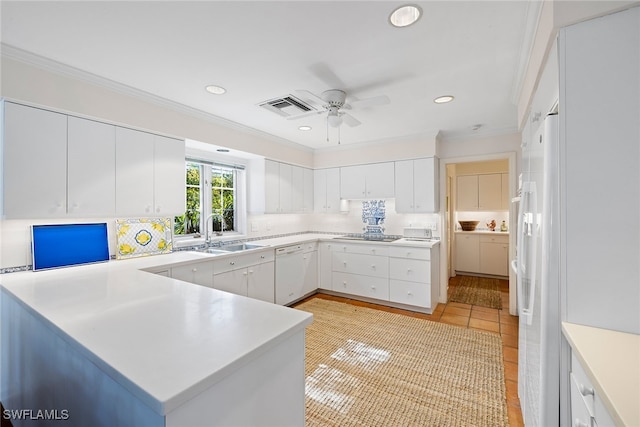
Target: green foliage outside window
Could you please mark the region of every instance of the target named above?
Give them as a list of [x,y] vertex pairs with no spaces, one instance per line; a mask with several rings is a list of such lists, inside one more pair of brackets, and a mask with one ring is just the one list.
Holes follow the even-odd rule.
[[200,233],[201,180],[201,170],[200,165],[193,163],[187,163],[186,168],[186,211],[183,215],[175,217],[174,222],[174,234],[178,235],[182,235]]

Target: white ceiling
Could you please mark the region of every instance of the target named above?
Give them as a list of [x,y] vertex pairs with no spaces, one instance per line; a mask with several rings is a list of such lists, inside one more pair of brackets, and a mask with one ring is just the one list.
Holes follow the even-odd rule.
[[[405,28],[393,28],[387,18],[394,8],[406,2],[386,1],[195,1],[58,2],[2,1],[2,43],[50,59],[286,140],[317,149],[337,144],[335,132],[327,143],[325,115],[315,115],[291,121],[257,106],[260,102],[304,89],[319,95],[326,89],[342,89],[348,93],[347,102],[385,94],[391,99],[389,104],[349,112],[363,124],[356,127],[341,126],[341,144],[400,139],[441,132],[445,138],[516,131],[516,101],[530,34],[525,34],[530,25],[530,1],[418,1],[424,15],[416,24]],[[204,91],[209,83],[225,87],[228,93],[216,96]],[[438,95],[455,95],[454,102],[437,106],[433,101]],[[306,133],[297,129],[301,124],[314,127]]]

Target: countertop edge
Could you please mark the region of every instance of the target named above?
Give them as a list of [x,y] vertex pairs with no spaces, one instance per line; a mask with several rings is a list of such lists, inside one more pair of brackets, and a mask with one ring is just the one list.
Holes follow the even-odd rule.
[[[640,426],[640,409],[637,404],[640,400],[640,346],[640,335],[592,327],[562,321],[562,329],[563,333],[602,400],[606,408],[615,422],[623,426]],[[617,381],[611,376],[608,367],[620,370],[630,367],[635,367],[635,372],[629,373],[636,376],[635,388],[632,382],[622,390],[622,384],[628,384],[624,379]],[[621,342],[636,348],[637,354],[629,356],[629,353],[620,348]],[[601,345],[603,338],[607,338],[610,345],[605,347]],[[606,353],[606,362],[598,363],[602,358],[601,354]],[[611,342],[612,338],[616,340],[615,344]],[[629,379],[628,373],[623,376]],[[631,359],[631,365],[626,359]]]

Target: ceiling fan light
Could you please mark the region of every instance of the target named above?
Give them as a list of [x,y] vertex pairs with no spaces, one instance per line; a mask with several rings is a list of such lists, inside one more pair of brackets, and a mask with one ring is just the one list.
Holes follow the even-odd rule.
[[411,25],[418,21],[422,14],[421,10],[418,6],[414,5],[404,5],[394,10],[389,17],[390,24],[397,28],[406,27]]
[[342,123],[342,118],[338,115],[329,114],[327,118],[329,126],[334,127],[339,127]]

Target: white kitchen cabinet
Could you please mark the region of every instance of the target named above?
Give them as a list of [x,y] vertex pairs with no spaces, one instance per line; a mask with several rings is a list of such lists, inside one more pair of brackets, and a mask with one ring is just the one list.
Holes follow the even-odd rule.
[[304,245],[305,249],[303,253],[304,271],[302,291],[302,295],[307,295],[315,291],[318,287],[318,247],[317,243],[306,243]]
[[480,272],[480,256],[479,235],[466,234],[462,233],[456,233],[456,271],[467,272]]
[[511,202],[511,199],[509,191],[509,173],[501,173],[501,188],[502,192],[501,199],[501,210],[505,211],[509,211]]
[[335,244],[332,253],[332,290],[338,292],[378,299],[385,301],[389,301],[389,265],[388,250],[386,246]]
[[116,127],[116,214],[120,216],[150,215],[161,216],[171,216],[185,212],[185,188],[184,184],[185,164],[184,142],[176,140],[126,128]]
[[508,251],[509,247],[508,236],[503,235],[497,236],[485,235],[481,235],[479,240],[480,258],[479,257],[480,268],[479,272],[483,274],[504,276],[508,276],[509,272],[509,258]]
[[[467,175],[461,175],[457,177],[457,186],[456,209],[459,211],[501,211],[509,209],[508,196],[508,174],[495,173],[493,174]],[[503,181],[507,182],[503,190]]]
[[265,160],[265,213],[277,213],[280,208],[280,163],[270,160]]
[[391,247],[389,255],[390,301],[405,304],[427,308],[437,305],[438,287],[437,272],[432,269],[432,265],[437,265],[437,254],[432,262],[432,250],[425,248],[399,247]]
[[203,261],[201,262],[178,266],[171,267],[171,277],[180,280],[208,287],[213,287],[213,276],[214,270],[212,261]]
[[247,296],[251,298],[257,299],[268,302],[273,303],[275,302],[275,265],[274,261],[267,262],[248,267],[247,271],[248,275],[247,288]]
[[328,169],[318,169],[313,171],[313,179],[314,189],[313,193],[314,197],[314,211],[318,213],[335,213],[339,212],[340,206],[340,168],[330,168]]
[[67,212],[72,215],[83,216],[95,216],[100,215],[111,216],[115,215],[115,147],[115,126],[91,120],[68,116],[68,125],[67,148],[68,153],[67,176]]
[[183,141],[158,135],[154,135],[154,215],[169,216],[173,216],[183,214],[186,209],[185,162],[185,145]]
[[5,218],[59,218],[66,215],[67,195],[67,116],[46,110],[5,102],[4,107],[3,159],[4,211]]
[[395,179],[394,172],[395,166],[393,162],[386,162],[384,163],[369,164],[345,167],[340,168],[340,196],[344,199],[378,199],[393,198],[395,195]]
[[331,290],[332,288],[332,255],[331,253],[333,244],[328,242],[320,242],[318,248],[318,289]]
[[438,168],[438,159],[434,157],[430,158],[401,161],[395,162],[395,188],[396,212],[401,213],[428,213],[437,212],[438,208],[438,189],[439,185]]
[[333,291],[385,301],[389,301],[389,282],[388,278],[366,276],[357,274],[338,272],[333,272],[333,282],[332,287]]
[[269,160],[265,160],[265,213],[296,213],[311,212],[313,208],[313,171],[309,169],[284,163]]
[[275,288],[274,267],[274,254],[273,250],[263,250],[255,252],[246,253],[220,259],[214,259],[213,288],[244,296],[246,296],[274,303]]

